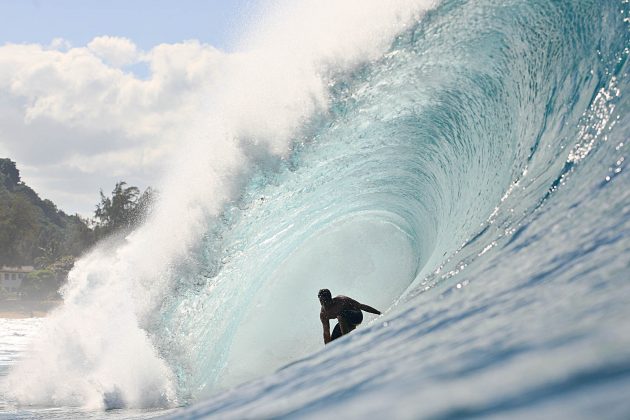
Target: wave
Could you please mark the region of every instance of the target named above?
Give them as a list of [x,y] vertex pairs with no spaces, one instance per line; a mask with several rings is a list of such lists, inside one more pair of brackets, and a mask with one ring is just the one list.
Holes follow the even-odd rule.
[[22,403],[98,407],[162,407],[185,403],[271,372],[322,348],[316,293],[323,286],[394,314],[416,304],[421,293],[450,285],[450,279],[521,234],[536,213],[605,140],[615,121],[629,45],[627,23],[617,15],[628,4],[610,1],[595,8],[588,2],[445,1],[435,6],[427,2],[349,2],[287,6],[271,13],[262,29],[245,38],[241,53],[228,57],[214,95],[204,112],[209,120],[197,121],[161,189],[164,198],[146,224],[112,249],[99,249],[77,263],[64,294],[65,305],[48,320],[39,350],[11,373],[16,399]]

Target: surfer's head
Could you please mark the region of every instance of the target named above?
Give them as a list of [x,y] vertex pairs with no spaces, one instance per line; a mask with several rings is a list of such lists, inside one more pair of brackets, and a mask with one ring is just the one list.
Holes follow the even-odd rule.
[[318,293],[318,297],[321,304],[323,305],[327,305],[331,303],[332,303],[332,297],[331,292],[327,289],[320,289]]

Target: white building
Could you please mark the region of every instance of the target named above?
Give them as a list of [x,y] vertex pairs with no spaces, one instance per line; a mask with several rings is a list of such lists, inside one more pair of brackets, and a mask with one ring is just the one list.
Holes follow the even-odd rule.
[[0,271],[0,291],[7,296],[16,296],[21,286],[23,281],[29,273],[33,271],[34,267],[30,266],[12,267],[1,266]]

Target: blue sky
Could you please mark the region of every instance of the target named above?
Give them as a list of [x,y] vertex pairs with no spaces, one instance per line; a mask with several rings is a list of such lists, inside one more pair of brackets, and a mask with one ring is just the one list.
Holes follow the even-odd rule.
[[224,50],[230,50],[235,37],[239,35],[239,29],[248,19],[260,1],[252,0],[97,0],[0,0],[0,44],[11,43],[38,43],[47,46],[54,38],[62,38],[68,41],[74,46],[84,46],[96,36],[105,35],[129,38],[140,48],[146,50],[160,43],[173,43],[191,39],[196,39]]

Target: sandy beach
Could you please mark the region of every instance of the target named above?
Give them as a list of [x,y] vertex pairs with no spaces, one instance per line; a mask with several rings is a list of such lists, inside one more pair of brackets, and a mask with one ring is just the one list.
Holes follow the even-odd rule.
[[17,319],[39,317],[45,317],[53,309],[63,302],[60,300],[32,301],[10,300],[0,301],[0,318]]

